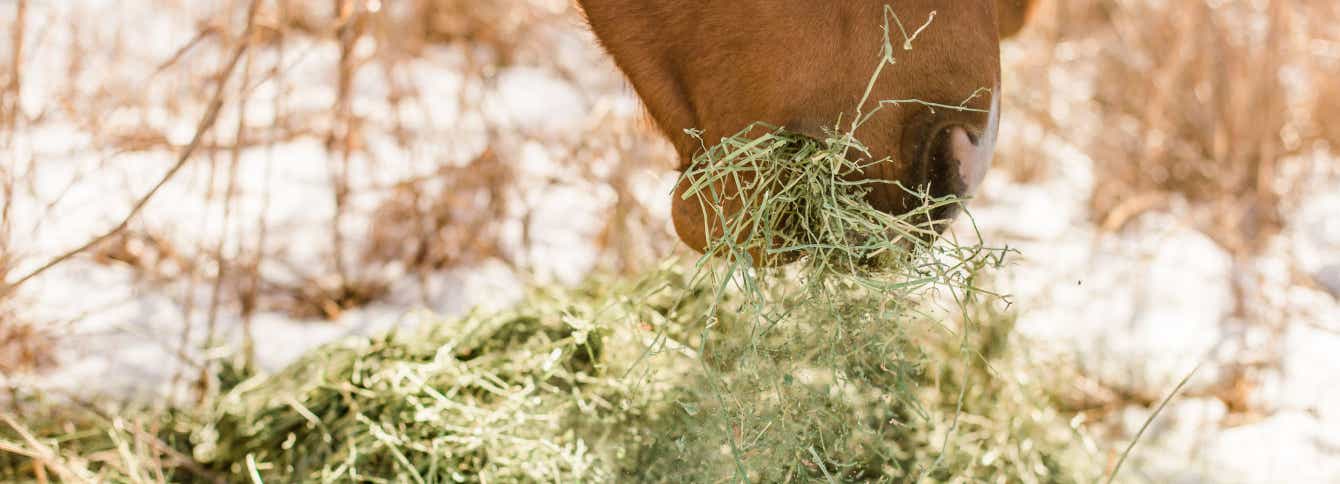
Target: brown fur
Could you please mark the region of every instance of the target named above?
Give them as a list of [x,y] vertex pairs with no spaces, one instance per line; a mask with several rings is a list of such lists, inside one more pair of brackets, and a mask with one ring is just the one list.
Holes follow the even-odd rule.
[[[999,85],[999,38],[1019,30],[1033,0],[579,0],[594,33],[629,79],[661,131],[673,143],[685,168],[702,146],[683,132],[686,128],[702,129],[709,144],[759,120],[816,136],[842,118],[850,120],[880,57],[884,5],[890,4],[910,34],[925,22],[933,10],[938,16],[917,39],[912,50],[896,49],[897,63],[884,71],[875,88],[871,99],[915,99],[958,106],[981,87],[994,92],[971,100],[968,106],[990,110]],[[995,137],[990,115],[905,105],[884,110],[861,128],[861,137],[876,158],[892,158],[867,175],[915,186],[925,184],[948,168],[937,165],[927,148],[947,126],[963,126],[975,137]],[[707,239],[699,200],[682,200],[676,189],[673,217],[681,239],[701,251]],[[869,201],[879,209],[898,213],[911,203],[897,188],[874,192]],[[894,46],[901,47],[902,35],[893,31]]]

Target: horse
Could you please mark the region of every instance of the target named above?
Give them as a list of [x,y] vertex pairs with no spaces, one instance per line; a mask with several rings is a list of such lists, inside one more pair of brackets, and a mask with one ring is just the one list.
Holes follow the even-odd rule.
[[[862,100],[918,100],[878,111],[860,127],[870,160],[886,160],[863,169],[861,176],[898,183],[879,183],[866,198],[878,210],[894,214],[904,213],[920,203],[921,198],[901,187],[928,187],[932,196],[971,196],[992,160],[1000,113],[1000,41],[1020,31],[1036,0],[577,0],[592,33],[630,83],[658,130],[674,145],[681,171],[687,169],[704,144],[685,130],[697,130],[702,140],[721,139],[761,122],[820,139],[841,119],[851,119]],[[676,233],[686,245],[702,253],[710,242],[701,197],[684,197],[687,184],[681,181],[674,190],[671,216]],[[871,83],[872,74],[889,44],[896,50],[895,64]],[[888,28],[890,14],[897,24]],[[943,215],[952,220],[956,210]]]

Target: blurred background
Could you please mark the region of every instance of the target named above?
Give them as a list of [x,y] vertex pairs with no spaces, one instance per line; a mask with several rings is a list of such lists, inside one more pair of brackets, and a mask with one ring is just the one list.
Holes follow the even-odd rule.
[[[272,371],[323,342],[514,301],[530,283],[574,284],[593,273],[632,273],[683,251],[667,221],[674,152],[649,124],[635,95],[596,45],[570,0],[450,0],[76,1],[0,0],[0,277],[0,392],[36,390],[171,404],[189,402],[212,384],[209,369],[235,354]],[[1020,334],[1036,357],[1066,370],[1054,387],[1055,404],[1104,439],[1129,439],[1177,382],[1199,365],[1191,382],[1148,432],[1130,475],[1151,482],[1336,482],[1340,476],[1340,229],[1340,4],[1330,0],[1046,0],[1022,36],[1003,44],[1005,114],[995,168],[958,231],[1020,252],[994,283],[1011,296]]]

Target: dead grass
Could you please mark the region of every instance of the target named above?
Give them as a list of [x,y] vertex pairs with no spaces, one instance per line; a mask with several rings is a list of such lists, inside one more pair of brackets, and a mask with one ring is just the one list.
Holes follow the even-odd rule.
[[1328,71],[1316,81],[1316,88],[1319,95],[1314,116],[1319,133],[1332,147],[1340,147],[1340,119],[1337,115],[1340,111],[1340,83],[1333,82],[1340,74],[1340,69]]
[[[1283,2],[1272,2],[1264,11],[1236,3],[1215,8],[1200,2],[1183,2],[1164,5],[1124,4],[1113,12],[1112,22],[1121,48],[1101,67],[1106,81],[1098,88],[1097,103],[1113,115],[1104,124],[1115,127],[1098,140],[1093,152],[1101,161],[1100,172],[1111,176],[1094,192],[1094,213],[1105,214],[1136,194],[1158,191],[1180,193],[1194,202],[1216,206],[1203,228],[1218,228],[1213,233],[1223,245],[1240,252],[1256,249],[1279,224],[1274,170],[1280,158],[1288,154],[1280,135],[1289,125],[1286,87],[1279,76],[1289,50],[1287,8]],[[1264,33],[1252,33],[1247,24],[1260,18],[1268,22]],[[1144,23],[1143,29],[1132,24],[1137,21]]]
[[1315,2],[1306,12],[1311,40],[1309,47],[1312,71],[1312,87],[1315,94],[1310,103],[1313,107],[1310,129],[1305,131],[1305,139],[1310,138],[1307,133],[1325,140],[1332,151],[1340,151],[1340,82],[1335,82],[1340,76],[1340,29],[1334,19],[1340,19],[1340,6],[1323,2]]
[[52,367],[56,362],[54,355],[57,340],[55,336],[49,333],[49,328],[44,326],[17,320],[13,314],[0,312],[0,375],[13,376],[32,373]]
[[[14,246],[13,206],[22,180],[16,169],[18,163],[12,163],[7,166],[0,166],[0,259],[0,376],[10,376],[28,373],[48,367],[55,363],[53,353],[55,338],[51,333],[51,328],[21,320],[15,312],[14,301],[3,295],[5,283],[13,274],[18,256]],[[23,58],[25,54],[25,36],[28,26],[27,22],[17,21],[10,27],[9,50],[4,53],[7,59],[5,72],[0,73],[0,156],[11,158],[18,156],[12,147],[15,134],[23,120],[19,114],[23,84]],[[20,19],[28,10],[28,0],[13,1],[15,17]]]
[[508,218],[515,175],[512,168],[491,151],[486,151],[464,166],[444,166],[432,175],[399,183],[377,209],[367,235],[369,242],[365,258],[372,263],[398,262],[408,267],[437,270],[477,263],[486,258],[506,257],[499,247],[503,242],[499,221]]

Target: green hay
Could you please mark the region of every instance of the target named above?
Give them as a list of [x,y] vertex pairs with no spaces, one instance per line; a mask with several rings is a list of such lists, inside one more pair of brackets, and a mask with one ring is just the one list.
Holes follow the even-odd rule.
[[[744,477],[753,482],[823,480],[954,481],[1007,478],[1011,482],[1089,482],[1098,476],[1066,418],[1048,407],[1042,389],[1019,382],[1035,371],[1008,347],[1009,318],[980,312],[978,330],[963,337],[948,337],[939,320],[889,313],[856,321],[804,320],[813,313],[795,313],[796,324],[780,324],[773,337],[756,337],[757,349],[713,360],[713,372],[701,372],[702,348],[690,342],[714,308],[747,303],[744,294],[730,290],[723,299],[685,270],[670,265],[640,281],[595,281],[574,290],[538,290],[513,309],[427,325],[421,330],[346,341],[320,348],[277,375],[241,378],[199,410],[161,414],[124,412],[118,423],[90,416],[72,424],[68,407],[50,418],[27,418],[39,444],[66,458],[52,461],[100,480],[129,482],[161,472],[171,481],[197,481],[208,475],[246,481],[252,473],[266,482],[323,481],[398,482],[714,482]],[[0,451],[0,481],[32,481],[33,458]],[[156,438],[202,470],[190,471],[146,441]],[[0,432],[0,447],[34,448],[9,427]],[[720,317],[716,327],[747,327],[740,318]],[[812,337],[809,351],[791,352],[790,343]]]

